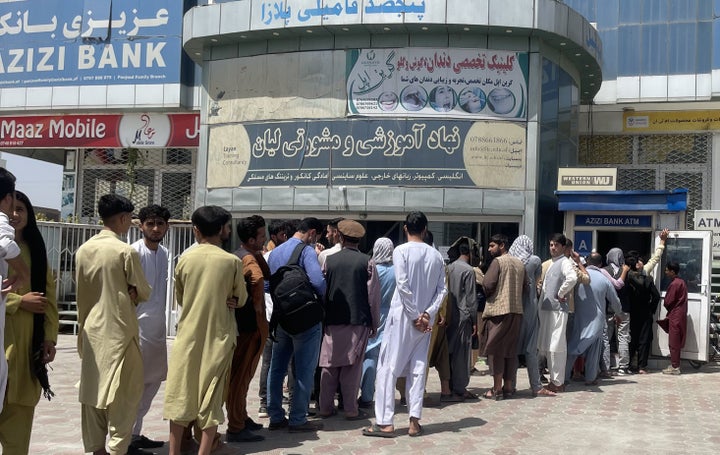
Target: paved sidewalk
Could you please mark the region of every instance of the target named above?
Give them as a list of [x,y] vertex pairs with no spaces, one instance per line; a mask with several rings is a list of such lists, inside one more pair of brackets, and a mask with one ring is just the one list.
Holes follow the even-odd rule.
[[[259,431],[267,438],[263,442],[226,445],[219,454],[271,453],[276,454],[386,454],[429,453],[558,454],[607,453],[657,454],[682,453],[704,454],[717,453],[720,446],[720,411],[718,413],[720,364],[709,364],[696,371],[683,363],[683,373],[680,377],[663,375],[656,371],[646,375],[632,375],[601,381],[600,385],[589,387],[575,381],[567,392],[555,398],[532,398],[527,386],[526,374],[519,374],[519,391],[516,398],[499,402],[484,400],[445,404],[441,407],[427,407],[423,412],[424,437],[411,438],[406,435],[408,424],[406,411],[398,405],[396,419],[397,439],[363,437],[360,430],[372,421],[349,422],[340,415],[324,420],[326,430],[313,434],[290,434],[284,431]],[[79,378],[79,362],[73,335],[60,335],[58,353],[49,377],[57,397],[51,401],[42,400],[36,410],[30,453],[59,455],[82,453],[80,414],[76,385]],[[144,433],[151,438],[168,440],[168,426],[162,419],[162,388],[145,422]],[[489,376],[471,376],[470,390],[480,394],[492,384]],[[249,400],[249,409],[254,420],[267,425],[267,419],[257,419],[257,376],[253,382]],[[428,388],[434,401],[438,400],[439,382],[432,369]],[[155,453],[167,455],[167,447]]]

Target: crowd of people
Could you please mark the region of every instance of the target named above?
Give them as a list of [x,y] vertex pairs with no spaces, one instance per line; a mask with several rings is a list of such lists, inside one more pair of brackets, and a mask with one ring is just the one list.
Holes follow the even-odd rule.
[[[161,244],[169,228],[170,211],[154,204],[138,211],[141,239],[131,245],[123,240],[133,223],[135,206],[125,197],[109,193],[97,201],[103,228],[76,251],[78,338],[81,372],[79,395],[84,450],[96,454],[145,454],[165,443],[143,435],[143,420],[165,380],[163,418],[169,421],[169,454],[178,454],[191,448],[206,455],[223,444],[218,429],[228,416],[225,443],[246,443],[265,439],[258,431],[265,426],[250,418],[247,407],[249,388],[260,365],[258,418],[268,418],[268,431],[313,432],[324,429],[322,419],[341,416],[350,421],[368,421],[374,408],[374,422],[361,430],[368,437],[396,438],[394,422],[397,390],[408,411],[410,437],[423,435],[421,421],[430,366],[436,369],[441,380],[440,402],[513,399],[519,387],[517,373],[520,363],[526,365],[531,396],[557,397],[574,378],[592,386],[605,376],[646,373],[654,320],[660,296],[650,274],[662,257],[667,231],[647,264],[636,251],[610,250],[605,259],[596,251],[581,259],[563,233],[553,235],[548,244],[550,259],[542,263],[529,236],[492,235],[485,256],[474,239],[463,236],[452,244],[445,259],[434,246],[426,215],[418,211],[407,214],[403,226],[406,241],[396,246],[389,237],[375,239],[370,256],[358,250],[367,232],[361,222],[339,218],[325,225],[316,218],[272,221],[269,225],[257,214],[236,221],[239,248],[231,253],[224,250],[232,235],[230,213],[217,206],[201,206],[191,216],[196,243],[183,252],[174,271],[175,299],[181,311],[168,363],[166,342],[166,318],[168,250]],[[30,200],[16,189],[13,175],[0,168],[0,276],[2,280],[0,390],[4,397],[0,414],[0,443],[5,454],[28,453],[34,408],[41,396],[52,398],[46,365],[53,361],[59,326],[54,281]],[[687,290],[677,263],[667,260],[666,318],[656,323],[668,333],[671,363],[662,373],[677,375],[686,330]],[[468,389],[478,356],[486,357],[493,385],[480,396]],[[610,345],[617,339],[617,356]]]

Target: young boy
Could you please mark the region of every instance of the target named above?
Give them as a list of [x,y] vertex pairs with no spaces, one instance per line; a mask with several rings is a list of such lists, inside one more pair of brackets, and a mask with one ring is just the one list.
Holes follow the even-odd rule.
[[175,287],[177,303],[182,307],[182,314],[178,324],[177,334],[169,364],[164,406],[164,418],[170,421],[169,455],[180,455],[184,429],[194,422],[202,431],[198,455],[206,455],[210,453],[219,424],[224,421],[223,402],[226,380],[231,363],[238,333],[235,318],[235,308],[244,305],[247,299],[247,294],[241,260],[236,256],[221,249],[222,241],[229,237],[231,216],[226,210],[216,206],[205,206],[197,209],[192,216],[193,229],[198,245],[187,251],[181,257],[175,270]]

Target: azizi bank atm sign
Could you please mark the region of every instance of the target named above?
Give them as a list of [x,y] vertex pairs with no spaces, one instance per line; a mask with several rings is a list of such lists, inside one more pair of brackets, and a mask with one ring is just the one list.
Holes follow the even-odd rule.
[[60,115],[56,116],[16,116],[0,117],[0,147],[5,149],[20,148],[64,148],[73,147],[86,148],[105,147],[109,148],[126,147],[151,148],[172,147],[197,147],[199,143],[199,113],[162,114],[158,113],[134,113],[125,115],[115,114]]
[[6,88],[70,85],[152,84],[178,83],[180,79],[183,2],[176,0],[64,0],[60,1],[20,0],[10,1],[0,0],[0,88]]

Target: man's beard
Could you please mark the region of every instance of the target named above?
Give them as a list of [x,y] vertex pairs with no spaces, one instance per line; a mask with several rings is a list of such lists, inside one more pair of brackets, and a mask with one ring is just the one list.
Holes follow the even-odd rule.
[[150,236],[143,233],[143,236],[144,240],[150,243],[157,244],[161,243],[162,239],[156,240],[150,237]]

